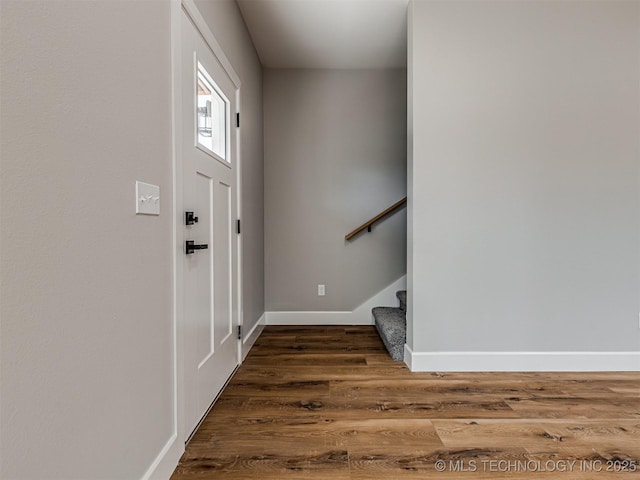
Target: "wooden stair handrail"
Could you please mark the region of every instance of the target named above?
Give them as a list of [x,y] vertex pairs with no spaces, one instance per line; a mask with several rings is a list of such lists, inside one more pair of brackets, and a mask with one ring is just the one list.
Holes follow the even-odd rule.
[[391,206],[362,225],[346,235],[344,240],[349,240],[367,228],[371,232],[371,226],[386,216],[390,214],[403,205],[408,201],[406,195],[405,197]]

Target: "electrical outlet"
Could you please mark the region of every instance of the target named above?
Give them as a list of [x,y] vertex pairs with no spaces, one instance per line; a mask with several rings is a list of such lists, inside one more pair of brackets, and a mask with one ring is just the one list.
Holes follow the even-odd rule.
[[325,285],[323,284],[318,284],[318,288],[317,286],[318,292],[318,296],[325,296]]

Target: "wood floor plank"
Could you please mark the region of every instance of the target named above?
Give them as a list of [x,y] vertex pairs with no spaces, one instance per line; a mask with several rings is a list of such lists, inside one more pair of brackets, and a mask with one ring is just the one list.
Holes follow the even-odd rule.
[[295,368],[288,366],[275,365],[265,366],[258,364],[243,364],[242,368],[237,373],[233,380],[246,381],[274,380],[291,381],[320,381],[343,380],[366,380],[372,377],[388,377],[411,376],[411,372],[402,364],[401,368],[394,365],[384,365],[373,367],[365,364],[341,366],[333,366],[329,369],[324,366],[308,365],[303,369]]
[[276,417],[298,416],[308,414],[319,415],[327,418],[346,419],[354,418],[369,419],[423,419],[446,418],[519,418],[518,414],[511,409],[505,402],[491,399],[448,399],[416,401],[412,399],[373,397],[353,399],[333,397],[307,396],[276,397],[270,396],[252,397],[243,408],[238,408],[235,414],[239,416],[255,415],[255,411],[261,411],[265,416]]
[[323,451],[344,449],[352,453],[371,455],[387,453],[425,455],[423,454],[444,447],[430,421],[426,420],[331,420],[320,417],[287,417],[267,421],[257,418],[236,419],[203,424],[199,435],[191,443],[184,459],[203,458],[213,451],[217,455],[239,453],[246,455],[256,455],[260,453],[275,455],[283,453],[317,455]]
[[262,355],[258,353],[250,354],[245,358],[245,362],[249,365],[281,365],[296,366],[319,365],[329,366],[344,365],[366,365],[367,361],[363,355],[345,354],[317,354],[317,353],[301,355],[298,353],[286,353],[275,355]]
[[584,396],[543,397],[539,398],[521,399],[517,398],[507,399],[507,404],[523,418],[595,418],[608,418],[615,419],[619,418],[640,419],[640,399],[623,397],[614,394],[608,398],[588,398]]
[[640,479],[640,372],[470,373],[410,372],[403,363],[390,360],[373,326],[334,327],[330,326],[311,327],[267,326],[247,357],[193,437],[171,480],[238,479],[376,480],[387,479],[608,480]]
[[496,448],[505,448],[512,446],[525,448],[529,453],[546,453],[581,452],[584,458],[585,451],[590,454],[596,452],[607,453],[616,452],[627,457],[640,457],[640,423],[633,420],[599,420],[595,421],[585,420],[538,421],[524,420],[433,420],[434,428],[445,446],[452,448],[474,448],[480,446]]
[[311,480],[325,480],[329,478],[339,480],[347,480],[351,478],[347,451],[328,451],[318,454],[306,454],[300,455],[282,454],[276,455],[260,454],[247,456],[238,454],[232,455],[182,459],[171,479],[195,479],[199,480],[222,479],[255,479],[280,480],[284,478],[288,479]]
[[546,424],[524,420],[496,420],[475,419],[471,420],[434,420],[433,425],[439,437],[445,446],[451,448],[479,448],[483,447],[498,448],[518,447],[523,448],[539,445],[543,449],[547,449],[559,443],[559,437],[551,430],[550,434],[546,429]]
[[640,386],[637,385],[637,382],[628,381],[628,386],[626,386],[621,382],[616,382],[616,385],[609,387],[611,391],[627,396],[635,397],[636,398],[640,397]]
[[291,393],[298,395],[318,397],[324,397],[329,396],[330,386],[328,381],[313,380],[281,381],[274,379],[267,381],[262,380],[256,381],[235,379],[235,381],[229,384],[225,391],[225,395],[230,396],[253,397],[276,396],[284,396]]
[[574,398],[578,394],[584,397],[597,397],[612,398],[612,392],[608,387],[578,385],[573,388],[559,383],[546,383],[542,381],[530,381],[516,386],[509,382],[488,381],[480,383],[457,380],[445,380],[425,377],[417,378],[408,375],[394,379],[382,377],[372,379],[371,377],[355,379],[336,379],[331,381],[331,390],[333,395],[354,398],[361,396],[386,395],[400,396],[405,395],[414,398],[427,398],[435,399],[441,396],[479,396],[486,399],[491,398],[508,399],[513,400],[552,397]]

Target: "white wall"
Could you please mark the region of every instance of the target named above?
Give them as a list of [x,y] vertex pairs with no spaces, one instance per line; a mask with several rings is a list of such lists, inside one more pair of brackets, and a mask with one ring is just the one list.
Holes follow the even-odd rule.
[[[173,433],[172,318],[172,203],[170,15],[169,1],[1,1],[1,143],[1,307],[1,479],[141,479]],[[134,183],[136,179],[161,186],[161,216],[134,215]]]
[[241,178],[242,200],[241,205],[243,260],[242,272],[243,278],[243,318],[245,334],[249,334],[265,311],[264,280],[264,179],[262,111],[262,69],[256,52],[235,0],[195,0],[197,6],[242,82],[240,100],[241,112],[240,146],[242,163]]
[[[586,2],[414,1],[410,8],[409,70],[412,104],[410,111],[409,224],[410,294],[408,346],[415,352],[552,352],[639,352],[640,342],[638,323],[640,281],[639,116],[640,89],[639,2]],[[640,369],[638,357],[627,358]]]
[[[265,187],[266,311],[350,311],[403,275],[406,267],[406,212],[402,210],[375,226],[372,234],[364,233],[348,243],[343,239],[347,233],[406,195],[406,71],[400,70],[268,70],[264,72]],[[317,284],[326,284],[326,297],[317,296]]]

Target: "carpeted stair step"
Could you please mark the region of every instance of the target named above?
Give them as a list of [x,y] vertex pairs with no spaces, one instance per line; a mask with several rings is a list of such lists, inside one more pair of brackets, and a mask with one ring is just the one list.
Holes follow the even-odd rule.
[[404,345],[406,341],[406,313],[399,308],[387,307],[374,307],[372,311],[374,318],[376,327],[381,338],[393,360],[398,361],[403,360],[404,356]]
[[406,290],[402,290],[397,292],[396,291],[396,295],[399,300],[400,304],[400,309],[404,312],[406,312],[406,297],[407,293]]

